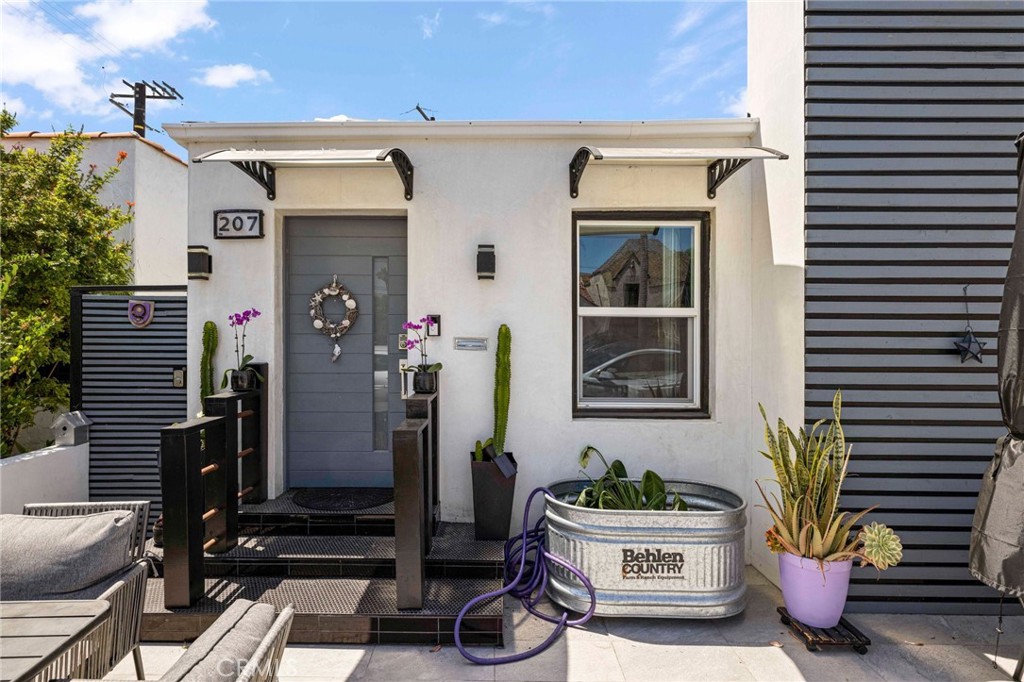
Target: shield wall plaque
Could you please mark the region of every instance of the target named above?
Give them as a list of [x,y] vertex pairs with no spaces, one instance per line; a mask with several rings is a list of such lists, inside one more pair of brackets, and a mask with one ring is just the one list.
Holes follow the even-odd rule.
[[149,325],[152,321],[155,310],[155,302],[151,301],[128,300],[128,318],[131,324],[137,328],[143,328]]

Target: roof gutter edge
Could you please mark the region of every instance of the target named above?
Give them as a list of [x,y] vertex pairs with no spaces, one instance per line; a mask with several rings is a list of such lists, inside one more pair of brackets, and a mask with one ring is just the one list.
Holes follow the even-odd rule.
[[754,118],[669,121],[540,121],[506,122],[501,121],[367,122],[223,123],[183,122],[162,125],[175,142],[183,145],[194,142],[252,142],[384,138],[393,139],[410,138],[425,139],[454,138],[583,139],[588,140],[607,138],[620,140],[683,137],[697,138],[728,137],[748,139],[758,131],[759,120]]

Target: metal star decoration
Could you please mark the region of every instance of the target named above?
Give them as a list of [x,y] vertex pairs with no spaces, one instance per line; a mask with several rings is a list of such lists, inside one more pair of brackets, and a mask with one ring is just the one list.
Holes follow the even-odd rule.
[[977,362],[982,363],[982,350],[986,343],[978,340],[974,333],[972,328],[968,325],[965,335],[961,340],[954,342],[955,347],[959,350],[961,357],[961,363],[965,362],[969,358],[974,358]]
[[963,287],[966,323],[965,334],[961,340],[954,342],[955,347],[960,353],[962,363],[966,362],[968,358],[972,358],[979,363],[983,363],[982,354],[982,349],[987,344],[978,340],[971,326],[970,320],[968,290],[969,284]]

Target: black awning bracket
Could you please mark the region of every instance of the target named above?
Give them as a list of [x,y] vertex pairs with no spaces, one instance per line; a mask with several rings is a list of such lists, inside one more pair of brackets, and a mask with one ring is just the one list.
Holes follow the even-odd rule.
[[231,164],[238,168],[251,178],[264,189],[268,200],[273,201],[276,197],[276,180],[274,167],[267,163],[262,161],[232,161]]
[[713,200],[716,196],[717,188],[723,184],[726,180],[748,163],[752,159],[733,158],[729,159],[718,159],[709,164],[707,168],[707,197]]
[[[747,158],[730,158],[728,159],[718,159],[709,164],[707,170],[707,195],[709,199],[715,199],[717,189],[730,177],[753,159]],[[789,158],[787,154],[768,147],[751,147],[751,149],[757,149],[771,153],[779,160],[785,160]]]
[[414,167],[409,158],[402,149],[392,148],[383,151],[377,158],[382,161],[390,158],[403,184],[405,190],[404,195],[406,200],[411,201],[413,197]]
[[583,173],[591,157],[600,158],[590,147],[581,147],[575,154],[569,165],[569,185],[571,198],[577,198],[579,193],[579,184]]

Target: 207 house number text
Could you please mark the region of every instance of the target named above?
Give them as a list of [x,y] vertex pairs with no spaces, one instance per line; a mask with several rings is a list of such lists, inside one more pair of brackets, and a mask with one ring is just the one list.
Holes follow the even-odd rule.
[[214,211],[214,237],[218,239],[257,239],[263,237],[263,210],[238,209]]

